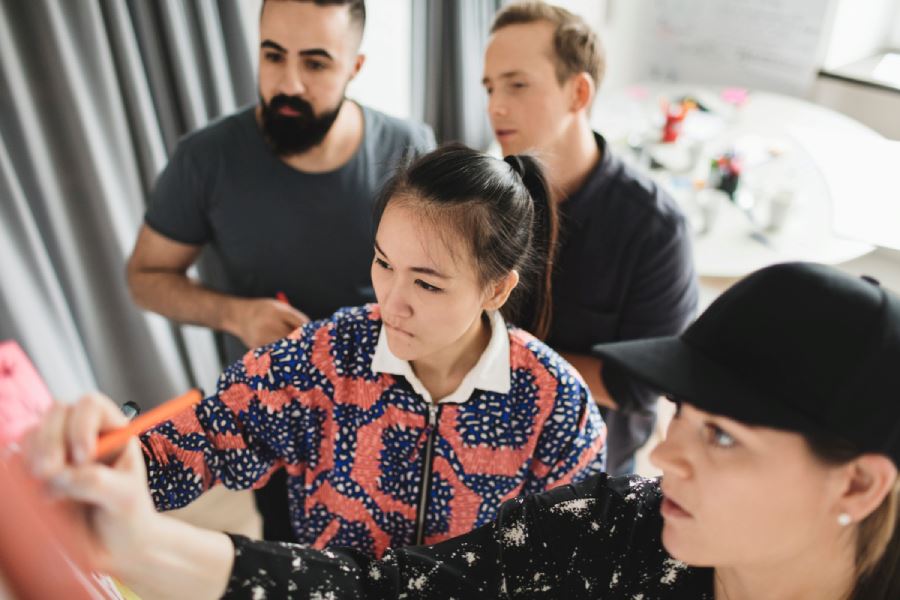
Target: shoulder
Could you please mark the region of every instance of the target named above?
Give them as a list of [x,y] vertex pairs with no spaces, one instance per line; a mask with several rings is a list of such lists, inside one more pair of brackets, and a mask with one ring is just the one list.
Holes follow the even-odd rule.
[[[373,331],[377,334],[381,327],[380,309],[377,304],[365,304],[367,305],[340,308],[331,316],[321,321],[325,327],[332,331],[334,335],[349,336],[356,338],[361,336],[366,337]],[[372,343],[377,342],[377,338]]]
[[255,119],[254,115],[255,105],[244,107],[233,113],[216,118],[204,126],[187,134],[180,139],[177,147],[180,152],[187,152],[198,155],[208,153],[211,149],[234,147],[233,145],[249,129],[248,125],[255,128]]
[[593,514],[603,514],[605,519],[611,517],[615,519],[640,517],[649,521],[652,528],[662,524],[659,509],[662,497],[658,480],[645,478],[637,475],[612,477],[607,474],[601,474],[590,477],[579,483],[561,486],[529,498],[535,509],[554,518],[570,519],[568,518],[587,519]]
[[427,151],[435,146],[433,130],[426,124],[407,119],[398,118],[369,107],[360,104],[366,123],[367,131],[372,137],[372,143],[380,147],[386,145],[403,149],[412,147],[420,151]]
[[337,376],[362,377],[366,378],[374,377],[371,366],[381,329],[380,309],[375,303],[362,306],[341,308],[323,322],[319,330],[320,342],[327,345],[329,355],[333,361]]
[[508,330],[510,349],[510,366],[512,370],[526,370],[536,374],[540,372],[548,375],[564,386],[586,387],[575,369],[560,355],[551,347],[528,332],[515,326],[508,326]]
[[627,164],[610,152],[607,145],[605,150],[608,154],[607,160],[602,161],[602,168],[606,171],[609,178],[608,191],[604,196],[607,206],[616,216],[616,222],[628,224],[640,225],[641,229],[648,230],[652,227],[656,229],[672,232],[685,228],[686,223],[684,215],[677,203],[670,194],[649,177]]
[[564,485],[543,493],[510,501],[503,505],[495,529],[495,537],[511,566],[508,571],[509,583],[527,586],[537,569],[546,572],[549,564],[556,571],[554,585],[563,590],[589,590],[604,597],[607,592],[618,598],[633,597],[662,598],[705,598],[707,586],[704,574],[672,558],[664,549],[661,541],[662,519],[659,512],[661,494],[658,481],[635,476],[615,477],[602,474],[592,476],[577,484]]
[[341,308],[327,318],[309,322],[296,330],[285,339],[289,341],[295,341],[304,339],[327,338],[332,345],[341,344],[365,350],[374,349],[381,326],[380,311],[377,305],[372,304],[362,306],[348,307]]
[[226,380],[243,382],[267,387],[288,381],[297,384],[297,379],[314,372],[333,373],[338,376],[353,375],[359,376],[371,374],[371,356],[375,349],[381,325],[380,316],[377,305],[341,308],[329,317],[304,324],[285,337],[268,345],[248,351],[244,356],[233,364],[223,375]]

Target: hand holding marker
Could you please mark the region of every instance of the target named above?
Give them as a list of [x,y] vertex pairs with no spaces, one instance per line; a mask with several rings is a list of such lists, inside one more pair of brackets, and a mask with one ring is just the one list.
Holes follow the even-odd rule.
[[[193,389],[178,397],[168,401],[144,414],[137,416],[126,425],[120,428],[107,432],[99,438],[94,455],[94,459],[102,461],[107,460],[123,447],[131,437],[138,435],[151,428],[171,418],[182,411],[199,403],[202,399],[202,395],[199,389]],[[131,403],[127,403],[124,409]]]

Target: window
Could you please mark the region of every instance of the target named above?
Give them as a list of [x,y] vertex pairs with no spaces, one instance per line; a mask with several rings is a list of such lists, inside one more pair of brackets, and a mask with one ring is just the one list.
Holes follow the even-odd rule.
[[866,3],[853,0],[837,0],[823,64],[823,71],[840,78],[900,90],[900,0],[870,0]]

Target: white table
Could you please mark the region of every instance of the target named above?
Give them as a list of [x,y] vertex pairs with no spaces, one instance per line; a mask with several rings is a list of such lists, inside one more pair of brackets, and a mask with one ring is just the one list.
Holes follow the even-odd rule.
[[[692,181],[707,175],[711,157],[735,146],[748,150],[749,162],[742,177],[742,186],[747,196],[757,198],[757,219],[765,220],[765,200],[783,189],[794,196],[782,226],[777,231],[766,231],[733,202],[722,202],[709,230],[694,236],[695,263],[700,276],[734,279],[772,263],[797,260],[839,265],[872,251],[873,245],[838,236],[833,226],[834,203],[833,190],[808,151],[807,144],[819,142],[823,134],[843,144],[845,152],[853,152],[853,146],[882,138],[879,134],[843,115],[803,100],[765,92],[751,92],[740,107],[723,102],[717,89],[689,85],[642,85],[609,92],[602,90],[593,111],[592,125],[603,134],[619,156],[644,169],[675,197],[695,225],[702,215],[697,206]],[[662,98],[676,98],[684,95],[693,96],[712,109],[710,113],[688,116],[682,137],[673,149],[644,143],[655,156],[685,159],[691,154],[685,150],[693,144],[697,159],[694,168],[678,173],[664,169],[650,169],[628,144],[636,138],[654,136],[660,131],[663,115],[659,104]],[[771,147],[781,151],[777,158],[768,158]]]

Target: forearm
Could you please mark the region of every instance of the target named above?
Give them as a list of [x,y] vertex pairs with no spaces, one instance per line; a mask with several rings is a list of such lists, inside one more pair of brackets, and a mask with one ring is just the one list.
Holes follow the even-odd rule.
[[661,395],[660,391],[642,382],[626,371],[612,363],[608,363],[604,368],[603,378],[611,394],[620,400],[619,404],[621,412],[628,413],[639,413],[648,414],[655,410],[656,403]]
[[227,535],[202,529],[158,514],[152,526],[147,528],[151,536],[128,556],[112,557],[112,573],[143,598],[166,599],[170,598],[217,599],[224,595],[234,560],[234,549]]
[[618,408],[617,402],[611,395],[605,384],[601,375],[602,363],[599,359],[588,355],[570,352],[561,352],[560,354],[577,370],[584,380],[591,392],[593,398],[599,405],[614,409]]
[[241,536],[232,536],[235,557],[228,589],[224,597],[229,600],[240,600],[260,597],[275,598],[326,598],[336,600],[435,600],[449,598],[495,598],[500,596],[501,582],[500,556],[492,524],[433,546],[421,546],[390,550],[380,561],[351,549],[316,550],[305,546],[249,540]]
[[236,335],[237,329],[235,315],[237,306],[243,299],[211,290],[184,274],[164,271],[138,270],[129,270],[128,275],[129,287],[134,301],[141,307],[179,322],[204,326]]

